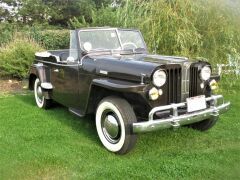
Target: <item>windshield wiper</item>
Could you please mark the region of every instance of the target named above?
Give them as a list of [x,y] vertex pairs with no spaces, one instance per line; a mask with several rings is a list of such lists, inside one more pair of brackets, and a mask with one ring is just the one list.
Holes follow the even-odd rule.
[[126,54],[141,54],[146,53],[146,50],[142,48],[135,48],[137,49],[133,49],[121,50],[123,51],[119,54],[125,55]]

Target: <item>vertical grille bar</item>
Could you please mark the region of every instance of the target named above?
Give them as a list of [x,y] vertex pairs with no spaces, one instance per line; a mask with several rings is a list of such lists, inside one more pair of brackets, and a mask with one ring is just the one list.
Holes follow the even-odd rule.
[[189,97],[197,96],[198,94],[198,67],[191,66],[190,71],[190,86],[189,93]]
[[174,67],[176,68],[167,69],[168,81],[168,104],[175,103],[177,103],[181,101],[181,68],[179,67]]
[[175,89],[176,85],[176,81],[175,81],[177,77],[175,75],[175,69],[172,69],[172,85],[173,89],[172,94],[173,95],[172,99],[175,104],[175,95],[176,87]]

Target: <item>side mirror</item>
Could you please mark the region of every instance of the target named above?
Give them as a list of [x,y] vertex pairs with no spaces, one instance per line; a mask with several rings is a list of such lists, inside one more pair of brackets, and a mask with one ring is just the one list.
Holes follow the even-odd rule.
[[88,52],[91,50],[92,50],[92,44],[89,42],[85,42],[83,45],[83,49]]
[[67,58],[67,62],[74,62],[76,60],[74,58],[70,56],[70,57]]

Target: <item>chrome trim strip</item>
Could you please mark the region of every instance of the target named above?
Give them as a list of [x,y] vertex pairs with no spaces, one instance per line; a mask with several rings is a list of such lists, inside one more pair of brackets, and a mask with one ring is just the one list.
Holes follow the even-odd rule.
[[81,31],[85,32],[92,31],[98,31],[111,30],[117,30],[117,28],[113,28],[109,27],[111,28],[105,27],[107,28],[90,28],[84,29],[80,29],[79,32]]
[[181,90],[181,100],[183,103],[186,99],[187,98],[189,97],[189,89],[190,73],[190,67],[192,63],[190,62],[185,62],[184,64],[183,62],[182,69],[182,75]]
[[41,60],[35,60],[38,62],[50,64],[60,66],[78,66],[78,63],[77,60],[75,64],[67,64],[55,63]]
[[[211,103],[211,107],[204,110],[203,110],[191,113],[187,113],[183,115],[178,116],[178,108],[181,107],[186,107],[186,102],[182,103],[168,105],[154,108],[150,111],[149,116],[149,121],[148,121],[133,123],[133,131],[134,133],[147,132],[153,131],[161,129],[172,128],[170,127],[177,128],[181,126],[181,125],[185,125],[190,124],[211,118],[216,118],[221,114],[229,110],[230,106],[230,102],[224,103],[223,96],[221,95],[213,95],[213,96],[206,98],[206,101]],[[172,116],[169,117],[164,119],[158,119],[154,120],[154,114],[157,112],[161,111],[165,111],[166,110],[172,110],[173,112]],[[219,106],[220,100],[222,100],[221,104]]]
[[179,56],[171,56],[161,55],[164,57],[168,58],[181,59],[188,60],[188,58],[187,57]]

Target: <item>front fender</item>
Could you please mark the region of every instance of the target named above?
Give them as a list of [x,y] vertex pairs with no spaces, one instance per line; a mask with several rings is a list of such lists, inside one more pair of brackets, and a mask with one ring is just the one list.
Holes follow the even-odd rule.
[[[142,103],[145,102],[144,97],[143,97],[148,88],[148,84],[141,84],[136,82],[132,82],[120,80],[105,78],[99,78],[93,80],[90,87],[89,92],[87,104],[85,111],[87,113],[91,113],[95,112],[96,109],[98,104],[104,97],[111,96],[120,96],[120,97],[128,99],[129,103],[134,105],[135,104],[143,104],[141,107],[145,108],[146,111],[149,108],[144,105],[147,105],[147,103]],[[141,111],[142,112],[145,110]]]
[[209,81],[213,80],[213,79],[217,82],[221,81],[220,80],[220,75],[214,74],[212,75],[211,76]]

